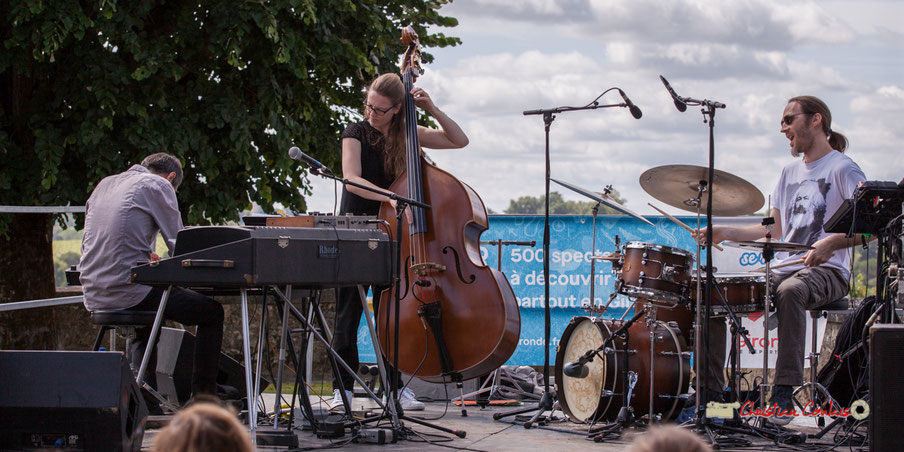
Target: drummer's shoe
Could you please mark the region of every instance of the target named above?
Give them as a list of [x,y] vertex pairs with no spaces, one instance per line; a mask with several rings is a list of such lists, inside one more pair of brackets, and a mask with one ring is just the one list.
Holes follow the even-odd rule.
[[[696,396],[692,393],[686,400],[684,407],[676,419],[676,423],[681,424],[695,420],[696,416],[695,408],[696,404]],[[720,403],[724,402],[723,391],[707,390],[705,392],[707,401]],[[721,423],[722,419],[717,419],[716,423]]]
[[[706,401],[709,401],[721,403],[725,401],[722,391],[710,390],[705,390]],[[685,403],[685,407],[692,407],[696,405],[696,398],[695,394],[690,394]]]
[[[770,403],[773,408],[784,413],[794,413],[793,394],[793,387],[788,385],[775,385],[773,388]],[[769,417],[768,420],[775,425],[782,426],[789,424],[793,420],[793,415],[775,415]]]

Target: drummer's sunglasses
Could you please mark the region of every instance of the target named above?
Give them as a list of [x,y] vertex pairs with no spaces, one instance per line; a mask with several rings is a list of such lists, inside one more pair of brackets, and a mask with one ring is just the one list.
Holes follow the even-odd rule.
[[795,113],[797,114],[793,114],[785,115],[782,119],[780,125],[791,125],[791,124],[796,116],[803,115],[807,115],[811,113]]

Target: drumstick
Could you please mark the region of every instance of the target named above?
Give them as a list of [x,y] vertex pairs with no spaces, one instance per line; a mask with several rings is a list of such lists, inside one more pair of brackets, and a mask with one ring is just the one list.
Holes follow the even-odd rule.
[[[666,217],[685,229],[689,232],[693,232],[693,229],[688,226],[679,220],[651,204],[649,202],[648,205],[652,207]],[[722,247],[717,244],[714,244],[713,247],[721,251],[725,251]]]
[[[804,259],[800,259],[798,260],[792,261],[781,264],[775,266],[771,266],[770,269],[771,270],[777,269],[790,266],[804,263]],[[765,272],[766,267],[761,267],[750,271],[753,272]]]

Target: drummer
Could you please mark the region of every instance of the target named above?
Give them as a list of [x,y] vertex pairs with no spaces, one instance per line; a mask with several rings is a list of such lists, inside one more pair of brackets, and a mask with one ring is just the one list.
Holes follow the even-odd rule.
[[[789,412],[793,411],[792,393],[795,387],[803,383],[806,310],[816,309],[845,297],[849,290],[849,248],[863,240],[860,234],[848,239],[843,233],[828,234],[822,229],[825,222],[866,178],[859,166],[844,153],[849,141],[845,136],[831,129],[831,113],[824,102],[814,96],[799,96],[790,99],[783,112],[780,131],[789,140],[791,156],[803,158],[785,166],[772,195],[774,206],[770,213],[775,222],[771,233],[773,239],[813,246],[810,251],[795,253],[777,253],[773,266],[802,259],[802,263],[781,268],[773,272],[775,290],[774,295],[779,340],[775,379],[770,404]],[[767,232],[763,224],[739,227],[713,225],[713,244],[725,240],[746,241],[764,238]],[[711,365],[709,369],[707,390],[721,390],[723,383],[721,366]],[[711,344],[725,343],[725,324],[711,335]],[[785,425],[791,421],[791,416],[779,416],[771,419],[774,424]],[[715,361],[722,347],[710,346],[711,361]],[[705,239],[705,229],[691,232],[700,242]],[[775,328],[772,318],[768,328]],[[725,362],[723,351],[719,362]]]

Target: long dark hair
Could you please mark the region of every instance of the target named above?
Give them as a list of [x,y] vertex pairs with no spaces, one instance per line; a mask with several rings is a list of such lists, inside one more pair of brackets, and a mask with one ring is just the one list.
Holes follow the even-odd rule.
[[368,92],[372,91],[390,99],[394,105],[401,105],[400,109],[392,118],[385,141],[384,150],[385,154],[384,167],[387,174],[393,177],[397,176],[406,168],[405,143],[405,130],[406,126],[405,115],[405,105],[406,93],[400,75],[392,73],[386,73],[373,80],[368,88]]
[[825,103],[817,97],[804,95],[791,98],[787,103],[796,102],[801,106],[802,113],[811,115],[818,113],[822,116],[822,131],[828,139],[831,148],[843,153],[848,145],[848,139],[842,134],[831,130],[831,114],[829,109]]

